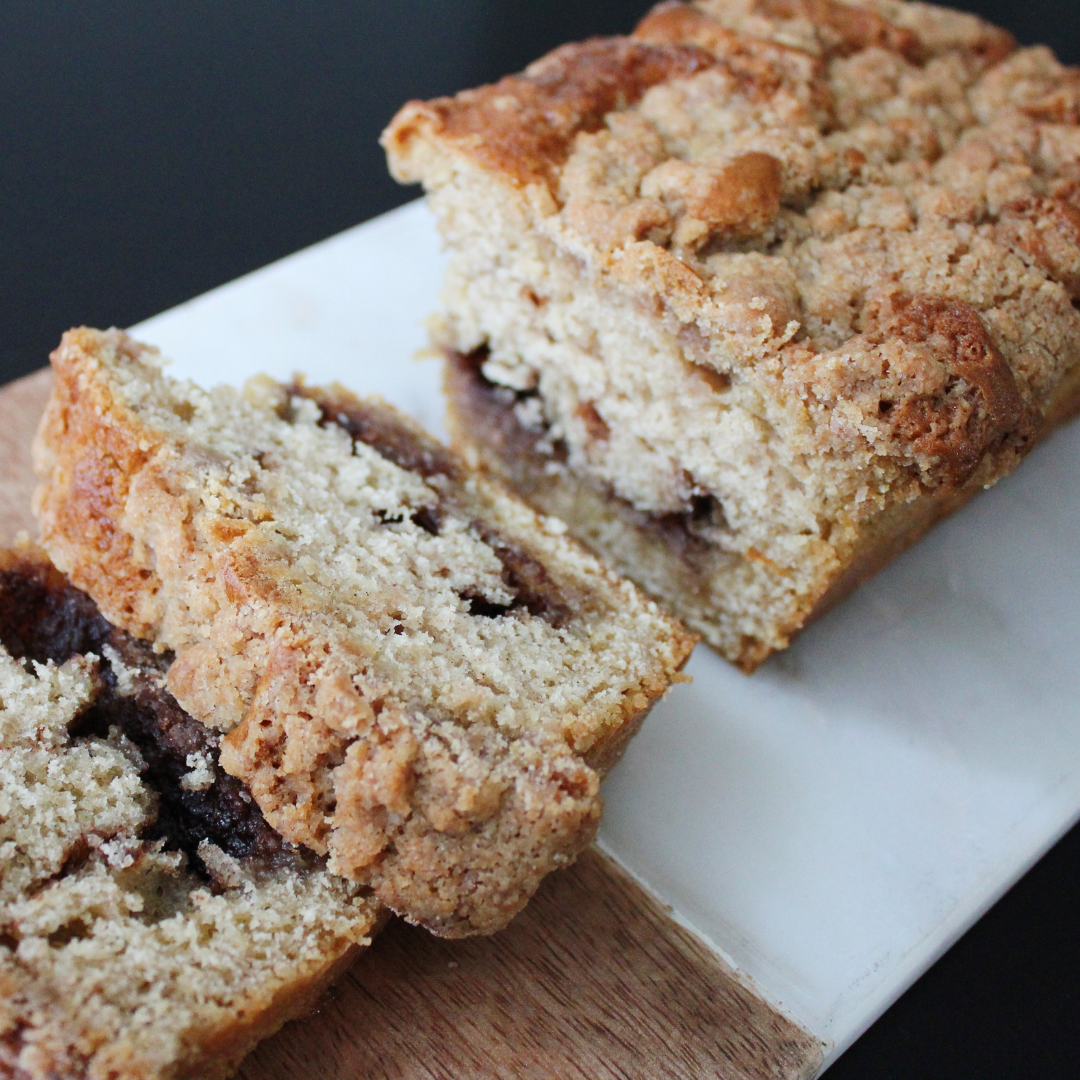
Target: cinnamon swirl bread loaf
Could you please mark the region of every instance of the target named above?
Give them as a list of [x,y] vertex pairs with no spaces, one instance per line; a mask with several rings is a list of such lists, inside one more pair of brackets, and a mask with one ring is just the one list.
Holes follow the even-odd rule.
[[256,378],[241,392],[223,387],[207,392],[163,375],[155,352],[118,332],[69,332],[53,357],[55,385],[36,444],[39,519],[50,556],[120,627],[175,653],[167,684],[181,706],[223,737],[220,762],[247,785],[270,825],[290,841],[328,855],[330,870],[369,888],[393,910],[446,936],[495,931],[519,911],[546,872],[568,863],[593,838],[600,812],[599,778],[687,659],[695,638],[566,535],[562,523],[537,515],[382,402]]
[[731,660],[750,671],[810,620],[966,499],[1011,471],[1033,444],[1080,405],[1080,75],[1043,48],[1017,49],[1009,34],[969,14],[903,0],[699,0],[660,4],[631,35],[564,46],[515,77],[452,97],[404,106],[383,137],[392,171],[403,182],[422,181],[452,256],[434,338],[447,352],[451,422],[457,443],[667,604]]

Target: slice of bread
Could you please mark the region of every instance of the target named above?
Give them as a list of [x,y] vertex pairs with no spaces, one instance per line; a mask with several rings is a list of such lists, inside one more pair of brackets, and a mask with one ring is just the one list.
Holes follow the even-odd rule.
[[376,930],[381,908],[364,890],[329,873],[320,857],[285,843],[265,822],[243,785],[220,769],[216,735],[182,711],[163,686],[168,659],[105,621],[89,597],[73,588],[39,551],[0,551],[0,1075],[13,1080],[211,1078],[228,1076],[257,1041],[306,1009]]
[[451,254],[435,341],[450,353],[451,425],[456,444],[480,459],[696,628],[724,655],[748,671],[944,515],[1012,470],[1038,439],[1080,406],[1080,77],[1044,48],[1017,49],[1009,34],[969,14],[905,0],[702,0],[660,4],[630,36],[570,44],[494,85],[404,107],[383,136],[392,171],[403,182],[422,181]]
[[184,709],[224,735],[221,764],[248,785],[270,824],[289,840],[329,854],[329,868],[367,886],[395,911],[446,936],[495,931],[523,906],[545,873],[571,861],[594,836],[600,812],[599,778],[688,658],[695,638],[568,537],[561,523],[535,514],[382,402],[257,379],[240,392],[223,386],[209,392],[164,376],[155,352],[119,332],[71,331],[53,357],[56,383],[36,444],[39,521],[49,554],[115,623],[176,653],[167,684]]

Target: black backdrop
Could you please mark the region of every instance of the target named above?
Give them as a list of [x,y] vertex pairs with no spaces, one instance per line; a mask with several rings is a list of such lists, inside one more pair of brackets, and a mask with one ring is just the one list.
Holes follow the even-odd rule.
[[[0,382],[40,367],[64,329],[73,324],[128,325],[416,196],[388,179],[376,138],[399,104],[497,78],[568,39],[629,30],[649,0],[355,0],[210,2],[203,0],[35,0],[0,6]],[[829,1071],[830,1080],[924,1078],[1079,1077],[1080,1065],[1080,833],[1077,828]],[[1080,62],[1080,0],[970,0],[964,5],[1010,28],[1022,42],[1047,41],[1067,62]]]

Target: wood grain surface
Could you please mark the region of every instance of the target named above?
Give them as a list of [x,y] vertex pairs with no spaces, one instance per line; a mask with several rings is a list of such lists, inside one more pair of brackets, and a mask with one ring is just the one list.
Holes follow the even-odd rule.
[[255,1050],[240,1073],[244,1080],[391,1078],[399,1080],[449,1080],[453,1078],[511,1078],[575,1080],[628,1080],[789,1078],[811,1076],[821,1061],[821,1049],[814,1039],[765,1004],[692,935],[683,930],[618,867],[594,847],[569,870],[548,876],[528,908],[497,936],[445,942],[395,920],[330,992],[315,1016],[291,1024]]
[[[324,999],[313,1016],[291,1023],[255,1050],[241,1069],[242,1080],[547,1080],[689,1080],[714,1076],[732,1080],[785,1080],[812,1076],[820,1067],[823,1049],[816,1039],[767,1004],[696,937],[679,927],[656,902],[598,849],[591,849],[571,869],[549,876],[526,911],[497,936],[446,942],[395,919]],[[7,542],[22,528],[32,534],[30,442],[48,392],[49,374],[43,371],[0,389],[0,530]]]

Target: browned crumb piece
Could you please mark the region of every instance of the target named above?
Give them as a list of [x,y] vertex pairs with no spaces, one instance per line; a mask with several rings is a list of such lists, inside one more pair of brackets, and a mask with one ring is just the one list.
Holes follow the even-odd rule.
[[376,927],[379,906],[357,888],[327,873],[319,857],[287,844],[266,823],[242,784],[220,770],[216,737],[180,709],[164,687],[165,658],[104,620],[90,598],[74,588],[35,550],[0,551],[0,1075],[18,1080],[213,1078],[228,1076],[254,1044],[306,1009]]
[[725,655],[749,671],[837,598],[977,491],[1009,472],[1039,437],[1080,408],[1080,71],[1062,66],[1046,48],[1017,49],[1009,34],[971,15],[904,0],[702,0],[662,3],[631,36],[566,46],[519,75],[448,99],[405,105],[383,137],[392,169],[400,181],[423,181],[452,255],[434,338],[450,355],[451,424],[457,442],[697,627]]
[[248,786],[270,824],[288,840],[328,854],[330,869],[366,885],[398,912],[447,936],[494,931],[519,911],[546,872],[570,862],[593,837],[600,813],[599,776],[619,755],[629,736],[687,659],[695,639],[564,535],[562,523],[538,517],[382,402],[258,379],[241,392],[222,387],[208,393],[160,373],[155,353],[119,332],[71,331],[53,357],[56,384],[35,448],[41,478],[37,509],[50,555],[116,624],[175,653],[168,686],[185,710],[225,735],[220,762]]

